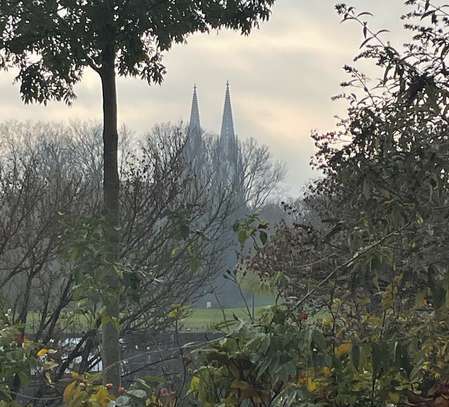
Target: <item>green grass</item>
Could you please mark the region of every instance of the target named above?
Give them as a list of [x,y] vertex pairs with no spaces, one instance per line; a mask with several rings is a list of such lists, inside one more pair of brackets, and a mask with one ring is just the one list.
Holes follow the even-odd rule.
[[[183,327],[185,330],[198,331],[204,331],[213,329],[216,324],[224,321],[223,311],[221,309],[193,309],[191,313],[187,318],[183,320]],[[227,320],[233,320],[233,315],[236,315],[239,319],[248,320],[249,318],[248,312],[246,308],[226,308],[224,311]],[[256,307],[255,310],[256,316],[266,307]]]
[[[191,310],[190,314],[182,323],[182,329],[190,331],[208,331],[213,330],[215,325],[224,321],[223,311],[217,308],[209,309],[201,309],[195,308]],[[81,315],[77,315],[68,320],[66,318],[62,317],[58,323],[58,327],[66,332],[78,333],[87,329],[92,323],[86,319],[86,317]],[[249,320],[248,310],[244,307],[238,308],[229,308],[223,309],[227,320],[234,320],[233,315],[235,315],[239,318],[245,320]],[[28,316],[27,327],[27,332],[35,332],[39,324],[40,318],[38,314],[31,311]],[[255,308],[256,317],[266,307],[260,306]]]

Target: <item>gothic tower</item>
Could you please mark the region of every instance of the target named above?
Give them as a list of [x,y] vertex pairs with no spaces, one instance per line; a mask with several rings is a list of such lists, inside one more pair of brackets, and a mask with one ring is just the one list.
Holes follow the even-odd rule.
[[199,110],[199,105],[198,100],[197,89],[196,84],[194,87],[193,94],[191,112],[189,126],[189,133],[201,133],[200,115]]
[[202,132],[200,120],[199,105],[198,101],[197,88],[195,84],[193,94],[191,112],[189,125],[187,135],[187,153],[191,159],[199,156],[202,144]]
[[225,95],[225,99],[222,123],[221,131],[220,136],[220,151],[223,157],[229,163],[236,163],[238,154],[237,145],[237,141],[234,128],[234,124],[230,92],[230,87],[229,82],[227,82]]
[[241,202],[243,198],[241,188],[242,190],[243,174],[243,167],[239,141],[235,131],[229,81],[226,85],[225,99],[222,124],[219,142],[219,154],[222,167],[221,171],[223,180],[226,179],[228,184],[234,189],[236,195],[235,196],[239,206],[244,202]]

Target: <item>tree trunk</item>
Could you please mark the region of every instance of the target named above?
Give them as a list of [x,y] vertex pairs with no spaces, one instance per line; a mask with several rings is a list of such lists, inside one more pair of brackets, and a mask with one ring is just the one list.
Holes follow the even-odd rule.
[[117,262],[117,257],[119,242],[119,227],[120,221],[119,198],[118,149],[117,99],[114,54],[105,55],[104,63],[100,74],[102,83],[103,101],[104,178],[103,183],[105,225],[105,245],[107,256],[107,260],[110,270],[104,292],[103,299],[107,318],[102,325],[102,357],[104,376],[104,382],[113,384],[116,393],[120,385],[120,347],[119,338],[120,334],[119,321],[119,308],[120,304],[119,287],[120,281],[114,266]]

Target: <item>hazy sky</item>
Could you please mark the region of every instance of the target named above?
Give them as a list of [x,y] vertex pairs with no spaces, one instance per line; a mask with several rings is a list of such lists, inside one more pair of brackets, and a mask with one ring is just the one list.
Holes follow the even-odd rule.
[[[269,146],[275,158],[284,161],[288,167],[286,186],[290,194],[296,194],[313,173],[308,164],[314,149],[310,136],[311,129],[325,130],[332,128],[335,122],[334,117],[343,108],[329,99],[339,92],[339,83],[345,79],[342,66],[350,62],[357,51],[361,37],[360,28],[352,23],[340,24],[334,8],[335,0],[278,0],[271,19],[249,37],[242,37],[232,31],[190,37],[188,44],[174,47],[164,59],[168,72],[162,86],[148,87],[146,83],[135,79],[120,79],[118,84],[119,102],[119,120],[138,134],[144,133],[157,123],[167,121],[176,122],[188,120],[193,84],[198,84],[201,119],[204,128],[213,133],[220,130],[226,80],[230,80],[236,130],[241,138],[254,137]],[[78,98],[70,108],[59,102],[46,106],[24,106],[20,100],[17,85],[12,85],[13,73],[0,73],[0,120],[44,120],[101,119],[101,95],[99,81],[94,73],[87,72],[77,90]],[[401,20],[402,0],[347,0],[362,10],[370,10],[376,14],[371,20],[374,26],[392,30],[388,37],[394,43],[401,43]]]

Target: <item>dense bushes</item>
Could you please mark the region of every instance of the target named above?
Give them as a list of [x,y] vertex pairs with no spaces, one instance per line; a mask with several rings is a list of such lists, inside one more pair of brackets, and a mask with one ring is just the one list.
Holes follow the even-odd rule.
[[448,405],[449,389],[446,381],[449,373],[448,349],[449,345],[449,331],[448,308],[446,304],[438,308],[418,302],[416,306],[406,312],[397,313],[394,304],[400,300],[396,297],[395,288],[392,286],[382,293],[383,315],[379,316],[368,311],[370,300],[349,303],[347,298],[334,300],[327,312],[322,312],[310,316],[303,311],[296,313],[284,306],[275,306],[254,323],[242,322],[223,339],[200,351],[198,356],[204,363],[193,375],[191,390],[203,405],[208,406],[358,406],[376,406],[398,405],[442,407]]

